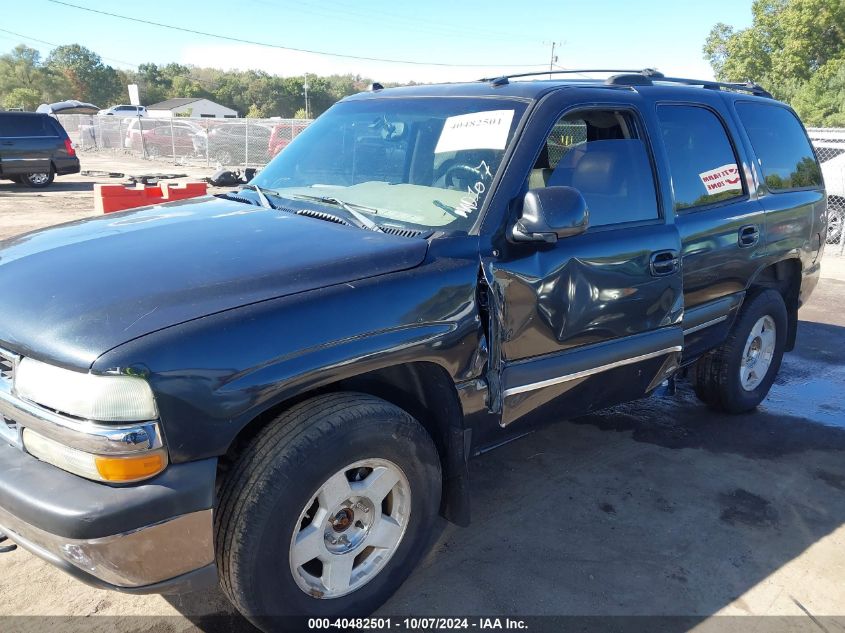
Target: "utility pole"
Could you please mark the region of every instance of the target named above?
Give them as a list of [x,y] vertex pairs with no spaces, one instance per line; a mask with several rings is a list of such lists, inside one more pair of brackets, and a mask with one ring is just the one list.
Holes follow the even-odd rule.
[[562,42],[557,42],[551,41],[551,52],[549,68],[549,79],[552,79],[552,73],[554,66],[558,60],[558,58],[555,54],[555,48],[562,45]]
[[310,119],[309,111],[308,88],[308,73],[306,72],[304,76],[304,89],[305,107],[305,111],[306,119]]

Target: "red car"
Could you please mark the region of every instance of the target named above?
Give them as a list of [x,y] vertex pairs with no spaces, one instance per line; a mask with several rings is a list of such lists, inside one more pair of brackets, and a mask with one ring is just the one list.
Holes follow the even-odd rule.
[[268,144],[268,152],[271,158],[274,157],[291,142],[291,140],[307,127],[310,121],[305,121],[293,120],[277,124],[273,127]]
[[[171,138],[171,129],[169,125],[163,125],[131,136],[132,148],[138,151],[145,150],[148,157],[166,156],[172,156],[175,152],[177,156],[192,155],[196,153],[195,135],[188,129],[184,127],[173,127],[173,138]],[[140,139],[143,135],[143,147]]]

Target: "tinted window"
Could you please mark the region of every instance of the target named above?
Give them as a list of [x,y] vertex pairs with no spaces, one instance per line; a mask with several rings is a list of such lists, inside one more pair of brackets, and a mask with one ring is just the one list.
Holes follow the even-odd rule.
[[592,111],[570,114],[560,119],[553,128],[529,178],[528,187],[569,186],[578,189],[585,199],[590,213],[590,226],[597,226],[655,219],[659,217],[652,169],[647,149],[642,139],[638,138],[637,127],[630,113],[617,111]]
[[772,105],[744,102],[739,102],[737,108],[740,118],[747,131],[760,165],[767,188],[772,191],[779,191],[798,188],[821,186],[821,171],[812,148],[798,120],[792,112],[782,107]]
[[744,194],[741,176],[736,157],[723,125],[715,114],[704,108],[692,106],[659,106],[658,113],[664,145],[668,155],[670,171],[672,177],[675,210],[683,210],[740,197]]
[[47,117],[39,115],[10,115],[4,116],[0,115],[0,136],[13,137],[44,136],[56,136],[57,134],[52,127]]

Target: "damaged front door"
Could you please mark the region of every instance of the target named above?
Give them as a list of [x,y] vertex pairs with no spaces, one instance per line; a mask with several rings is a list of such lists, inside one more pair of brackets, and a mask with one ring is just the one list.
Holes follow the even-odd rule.
[[[491,324],[495,358],[490,375],[491,406],[504,426],[545,405],[554,405],[555,415],[571,417],[641,396],[654,388],[676,369],[683,341],[679,232],[661,215],[645,124],[635,107],[621,106],[577,110],[557,116],[528,178],[527,190],[566,186],[581,193],[590,213],[587,230],[555,239],[545,232],[535,241],[515,241],[513,233],[496,258],[488,262],[484,269],[491,300]],[[546,195],[542,199],[552,201],[558,198]]]

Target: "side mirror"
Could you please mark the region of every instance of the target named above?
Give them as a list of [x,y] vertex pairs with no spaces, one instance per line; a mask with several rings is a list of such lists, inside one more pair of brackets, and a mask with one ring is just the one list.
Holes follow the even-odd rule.
[[558,239],[580,234],[587,230],[589,222],[589,213],[586,202],[581,193],[575,188],[563,186],[553,186],[529,190],[525,195],[520,217],[512,228],[510,238],[516,242],[538,242],[555,243]]

